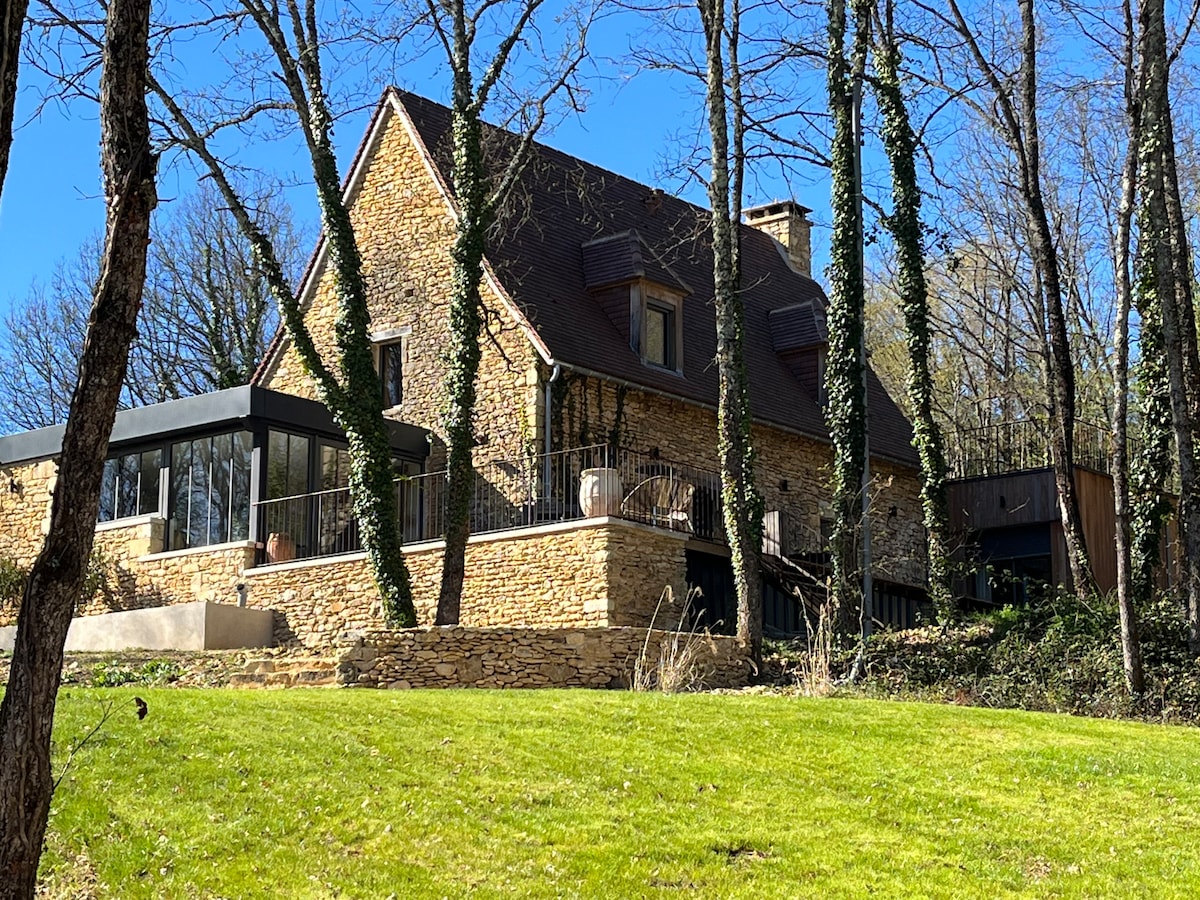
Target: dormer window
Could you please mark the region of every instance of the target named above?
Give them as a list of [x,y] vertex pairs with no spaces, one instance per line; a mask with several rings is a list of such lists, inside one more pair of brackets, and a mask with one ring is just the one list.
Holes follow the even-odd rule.
[[676,311],[674,305],[652,298],[646,302],[644,341],[644,357],[646,362],[673,370],[677,369],[676,324]]
[[657,286],[643,284],[632,286],[630,294],[631,310],[631,346],[647,365],[658,367],[678,373],[682,372],[682,311],[683,297],[668,293]]

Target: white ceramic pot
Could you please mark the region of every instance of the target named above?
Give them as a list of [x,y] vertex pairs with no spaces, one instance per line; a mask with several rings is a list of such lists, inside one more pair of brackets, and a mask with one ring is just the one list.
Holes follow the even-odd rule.
[[620,511],[621,495],[621,483],[618,470],[613,468],[590,468],[582,471],[580,480],[579,499],[582,512],[585,517],[617,515]]

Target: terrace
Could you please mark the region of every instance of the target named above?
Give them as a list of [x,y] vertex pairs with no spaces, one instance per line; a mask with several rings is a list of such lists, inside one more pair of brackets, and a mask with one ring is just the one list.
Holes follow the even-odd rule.
[[[599,517],[611,517],[672,530],[709,542],[723,543],[725,538],[720,509],[720,480],[717,473],[662,459],[657,455],[602,444],[515,459],[497,460],[478,465],[470,516],[470,532],[478,535]],[[259,565],[357,552],[362,545],[348,487],[260,501],[253,505],[256,529],[260,544]],[[407,544],[443,539],[447,517],[447,472],[440,471],[396,479],[395,488],[403,540]]]
[[[1048,439],[1048,422],[1035,419],[1022,419],[995,423],[977,428],[962,430],[946,434],[946,451],[949,479],[960,479],[1000,475],[1049,467],[1051,463]],[[1075,465],[1102,474],[1110,474],[1111,434],[1107,427],[1087,422],[1076,422],[1074,442]]]

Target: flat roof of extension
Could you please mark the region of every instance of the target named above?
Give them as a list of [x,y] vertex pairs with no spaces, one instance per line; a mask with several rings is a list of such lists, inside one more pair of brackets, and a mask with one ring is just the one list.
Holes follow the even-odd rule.
[[[197,434],[256,420],[285,429],[292,428],[343,439],[344,435],[325,406],[316,401],[251,385],[224,390],[117,412],[110,440],[110,449],[175,438],[191,433]],[[65,426],[57,425],[0,437],[0,466],[54,457],[60,452]],[[410,424],[388,420],[391,449],[423,460],[429,453],[428,431]]]

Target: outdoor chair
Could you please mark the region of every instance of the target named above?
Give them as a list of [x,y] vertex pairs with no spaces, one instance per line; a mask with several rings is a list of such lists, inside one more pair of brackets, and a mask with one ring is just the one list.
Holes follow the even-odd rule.
[[621,512],[623,517],[670,529],[689,533],[693,531],[691,521],[692,505],[695,488],[693,484],[670,475],[656,475],[645,479],[633,488],[622,501]]

